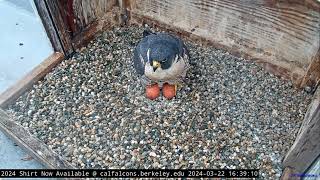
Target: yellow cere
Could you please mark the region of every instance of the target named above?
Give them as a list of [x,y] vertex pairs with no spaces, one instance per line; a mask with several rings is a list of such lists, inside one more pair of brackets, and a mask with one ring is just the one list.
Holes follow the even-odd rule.
[[152,66],[156,68],[160,67],[161,65],[159,62],[154,60],[152,63]]

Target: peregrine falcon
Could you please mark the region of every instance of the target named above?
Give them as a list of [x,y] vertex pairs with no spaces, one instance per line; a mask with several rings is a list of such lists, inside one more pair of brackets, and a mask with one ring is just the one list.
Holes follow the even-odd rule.
[[[162,87],[163,93],[164,96],[169,99],[176,95],[176,85],[181,82],[183,82],[189,67],[189,54],[187,49],[181,39],[170,34],[166,33],[153,33],[150,31],[144,31],[144,35],[143,39],[139,42],[134,52],[133,63],[134,61],[134,67],[138,75],[142,78],[142,82],[146,85],[147,91],[150,86]],[[166,89],[174,89],[173,96],[166,96]],[[172,86],[175,88],[165,88],[168,87]],[[149,98],[154,100],[156,98]],[[148,90],[147,93],[148,98]]]

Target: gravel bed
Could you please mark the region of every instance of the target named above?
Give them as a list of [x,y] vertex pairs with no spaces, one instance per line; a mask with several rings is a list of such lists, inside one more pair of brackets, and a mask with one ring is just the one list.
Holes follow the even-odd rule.
[[101,34],[85,48],[80,49],[72,58],[64,61],[59,65],[31,90],[22,96],[6,110],[21,124],[55,151],[79,168],[259,168],[261,177],[265,179],[274,179],[280,176],[282,168],[281,161],[288,149],[292,144],[298,131],[311,98],[310,94],[294,88],[290,82],[282,80],[266,72],[252,62],[235,57],[224,51],[190,42],[186,43],[191,55],[191,67],[187,75],[187,84],[180,88],[176,98],[167,101],[163,96],[154,101],[148,100],[145,96],[144,88],[135,73],[131,59],[135,45],[141,39],[143,28],[139,27],[117,28]]

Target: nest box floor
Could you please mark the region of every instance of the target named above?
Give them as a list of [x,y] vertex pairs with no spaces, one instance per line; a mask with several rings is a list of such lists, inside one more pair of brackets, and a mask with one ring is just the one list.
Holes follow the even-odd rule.
[[178,92],[174,99],[170,100],[161,97],[154,101],[148,100],[145,96],[144,88],[135,73],[131,59],[134,47],[142,36],[143,28],[137,27],[118,28],[102,33],[86,47],[81,49],[71,58],[62,62],[40,82],[34,85],[33,89],[22,96],[7,110],[21,124],[55,151],[69,161],[75,166],[81,168],[192,168],[260,168],[263,179],[279,177],[281,173],[281,160],[293,143],[311,99],[311,95],[301,90],[295,89],[290,82],[282,80],[266,72],[260,67],[249,61],[235,57],[226,52],[211,47],[207,47],[191,42],[186,42],[191,56],[191,68],[187,75],[187,82]]

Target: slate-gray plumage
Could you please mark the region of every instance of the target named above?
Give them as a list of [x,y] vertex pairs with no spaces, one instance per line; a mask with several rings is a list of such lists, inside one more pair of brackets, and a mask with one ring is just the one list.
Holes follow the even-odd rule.
[[[166,82],[171,84],[175,84],[182,81],[185,77],[187,71],[189,67],[189,54],[187,49],[181,39],[167,33],[150,33],[145,31],[143,39],[139,42],[134,52],[133,60],[135,69],[138,74],[142,78],[145,85],[148,85],[154,83],[159,83],[160,87],[161,85]],[[159,68],[155,69],[154,66],[154,61],[159,62]]]

